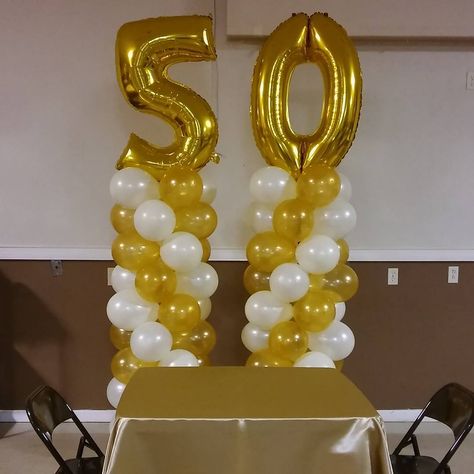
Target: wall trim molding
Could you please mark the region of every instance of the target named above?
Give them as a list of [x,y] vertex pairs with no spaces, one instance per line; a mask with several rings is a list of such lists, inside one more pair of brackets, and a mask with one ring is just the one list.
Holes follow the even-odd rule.
[[[474,261],[474,249],[465,249],[451,250],[441,249],[437,250],[407,249],[385,249],[381,250],[355,249],[351,251],[350,261],[373,262],[384,262],[405,261],[409,262],[420,261],[448,261],[453,262]],[[112,260],[110,248],[28,247],[0,247],[0,260],[51,260],[96,261],[108,261]],[[238,248],[214,248],[211,254],[211,261],[246,261],[245,250]]]

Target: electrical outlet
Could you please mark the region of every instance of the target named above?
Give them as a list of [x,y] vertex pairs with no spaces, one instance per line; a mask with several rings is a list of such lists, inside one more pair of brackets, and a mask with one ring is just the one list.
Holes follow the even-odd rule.
[[387,284],[390,285],[398,285],[398,268],[388,268],[388,279]]
[[459,279],[459,267],[457,266],[449,266],[448,269],[448,283],[452,283],[457,284]]
[[111,268],[107,268],[107,284],[108,286],[112,286],[111,278],[113,269],[114,269],[112,266]]
[[471,71],[467,73],[466,85],[466,89],[470,90],[474,90],[474,71]]
[[50,262],[52,274],[54,277],[63,275],[63,265],[61,260],[51,260]]

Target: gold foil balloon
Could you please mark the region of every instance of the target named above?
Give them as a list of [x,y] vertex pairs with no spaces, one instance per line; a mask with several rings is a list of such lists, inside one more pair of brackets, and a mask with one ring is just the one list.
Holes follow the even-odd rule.
[[328,291],[320,290],[318,291],[308,292],[305,296],[294,304],[294,318],[300,327],[306,331],[315,332],[321,331],[327,328],[335,318],[335,300],[333,294]]
[[297,189],[298,197],[307,201],[315,207],[322,207],[327,205],[334,200],[339,193],[340,187],[340,179],[338,174],[332,167],[314,164],[310,167],[305,169],[302,173],[297,182]]
[[112,254],[113,258],[117,264],[126,269],[135,272],[139,269],[151,261],[159,258],[160,253],[160,249],[159,245],[153,242],[146,240],[134,232],[124,234],[120,234],[117,236],[112,244]]
[[114,377],[121,382],[127,384],[134,373],[141,367],[150,367],[158,365],[154,362],[146,362],[139,359],[132,353],[131,349],[127,347],[116,353],[112,359],[111,364],[111,371]]
[[246,362],[246,367],[290,367],[293,365],[290,360],[284,359],[273,353],[268,349],[264,349],[259,351],[252,353],[249,357]]
[[191,233],[200,239],[204,239],[210,236],[214,231],[217,225],[217,215],[214,209],[208,204],[203,202],[199,202],[190,206],[176,208],[176,224],[175,231],[183,231]]
[[[278,26],[266,40],[260,51],[254,70],[251,97],[251,117],[255,141],[263,156],[270,165],[278,166],[287,170],[297,177],[302,170],[316,163],[337,166],[349,149],[355,136],[360,112],[362,81],[357,53],[345,30],[333,20],[324,14],[316,13],[310,17],[301,13],[293,16]],[[320,67],[324,82],[325,92],[321,123],[314,133],[307,135],[300,135],[294,132],[289,119],[288,104],[289,89],[291,78],[297,65],[310,61]]]
[[120,350],[125,348],[130,345],[130,338],[133,331],[127,331],[123,329],[115,327],[114,325],[111,325],[109,329],[109,337],[111,342],[116,349]]
[[263,232],[255,235],[248,243],[246,251],[247,259],[252,266],[256,269],[263,272],[271,272],[280,264],[293,261],[294,259],[295,246],[287,239],[273,232]]
[[171,296],[175,292],[177,280],[175,271],[168,267],[161,259],[157,259],[138,269],[135,279],[135,286],[139,295],[146,300],[159,303],[164,299]]
[[313,211],[309,203],[300,199],[290,199],[282,202],[274,209],[272,222],[275,232],[293,242],[299,242],[309,235],[313,227]]
[[201,176],[194,170],[179,167],[168,170],[163,176],[160,182],[160,193],[161,199],[175,209],[181,206],[189,206],[197,203],[201,197],[203,188]]
[[322,288],[332,291],[337,295],[337,302],[349,300],[357,292],[359,284],[357,275],[353,269],[347,265],[343,264],[338,264],[331,272],[327,273],[323,276],[324,283]]
[[120,87],[127,101],[136,109],[163,119],[174,129],[176,139],[174,143],[165,147],[159,147],[148,142],[132,133],[128,142],[117,164],[118,169],[129,166],[140,167],[159,179],[165,170],[177,165],[198,169],[202,167],[211,159],[215,159],[213,152],[218,138],[217,121],[208,103],[200,96],[188,87],[169,78],[168,71],[170,66],[182,62],[210,61],[216,59],[211,17],[204,16],[179,16],[147,19],[128,23],[122,26],[118,32],[116,42],[116,60],[117,76]]
[[111,222],[116,232],[121,233],[127,233],[135,231],[134,224],[134,217],[135,209],[128,209],[119,205],[120,204],[116,204],[111,208],[110,216]]
[[159,308],[158,317],[159,321],[169,329],[173,333],[179,333],[193,329],[200,321],[201,314],[199,305],[196,299],[189,295],[177,293],[169,297],[162,301]]
[[250,294],[265,290],[270,290],[270,286],[269,281],[270,277],[270,273],[260,271],[253,266],[254,265],[250,265],[244,270],[243,280],[244,286],[247,292]]
[[271,329],[269,337],[269,348],[272,353],[284,359],[294,361],[303,355],[308,350],[308,337],[306,333],[298,324],[293,321],[286,321],[278,324]]
[[341,239],[336,241],[337,244],[340,252],[339,264],[342,264],[346,263],[349,257],[349,251],[350,253],[349,247],[345,239]]
[[192,330],[173,335],[173,349],[184,349],[190,351],[197,357],[205,356],[211,352],[216,342],[216,334],[214,328],[206,321],[200,321]]

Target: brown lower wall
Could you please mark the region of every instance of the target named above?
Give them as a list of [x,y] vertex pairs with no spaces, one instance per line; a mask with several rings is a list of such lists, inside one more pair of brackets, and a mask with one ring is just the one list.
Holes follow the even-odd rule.
[[[345,364],[344,371],[366,394],[378,409],[391,409],[420,407],[433,391],[446,382],[457,381],[473,389],[474,335],[473,301],[474,263],[460,263],[460,284],[447,284],[447,263],[366,263],[352,263],[360,279],[360,292],[349,302],[345,320],[356,334],[356,348]],[[23,409],[25,396],[36,386],[43,383],[54,386],[77,408],[109,408],[105,396],[105,388],[110,378],[109,363],[114,351],[108,340],[109,323],[105,313],[105,306],[113,291],[107,284],[107,269],[112,262],[63,261],[64,273],[61,277],[52,277],[49,261],[1,261],[0,266],[0,409]],[[246,264],[233,262],[214,262],[220,277],[219,290],[213,298],[213,312],[210,319],[218,333],[218,343],[211,356],[215,365],[242,365],[248,355],[240,340],[240,332],[245,322],[243,307],[247,296],[240,280]],[[390,265],[399,267],[399,286],[387,286],[387,269]]]

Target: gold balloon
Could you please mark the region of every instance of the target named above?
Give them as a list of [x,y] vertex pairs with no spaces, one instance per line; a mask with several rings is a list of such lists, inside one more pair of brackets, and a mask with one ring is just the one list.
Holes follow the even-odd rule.
[[290,360],[284,359],[274,354],[268,349],[264,349],[259,351],[252,353],[248,358],[246,362],[246,367],[292,367],[293,364]]
[[343,264],[347,262],[349,255],[350,250],[346,240],[342,239],[336,241],[337,244],[340,252],[339,264]]
[[308,292],[313,292],[321,290],[322,287],[324,283],[323,279],[323,275],[319,274],[308,274],[309,278],[309,287]]
[[158,179],[168,168],[179,165],[197,169],[202,167],[210,160],[217,160],[217,156],[213,153],[218,137],[217,120],[208,103],[200,96],[188,87],[169,78],[168,73],[169,67],[177,63],[215,60],[216,56],[211,18],[206,16],[177,16],[146,19],[125,24],[118,31],[116,42],[116,64],[118,81],[122,92],[128,102],[139,111],[151,114],[164,120],[174,129],[176,139],[174,143],[165,147],[158,147],[132,133],[128,142],[117,164],[117,170],[129,166],[138,167],[148,172]]
[[271,352],[283,359],[294,361],[303,355],[308,350],[308,338],[307,334],[298,324],[293,321],[285,321],[276,325],[271,329],[269,337],[269,347]]
[[244,270],[243,280],[244,286],[247,292],[251,294],[264,290],[270,290],[269,280],[270,278],[270,273],[264,272],[257,270],[254,266],[250,265]]
[[177,334],[173,334],[173,349],[184,349],[190,351],[197,357],[205,356],[211,352],[216,342],[216,334],[214,329],[211,324],[204,320],[200,322],[190,331],[184,332]]
[[357,275],[353,269],[347,265],[343,264],[338,264],[331,272],[324,274],[323,279],[324,283],[323,288],[334,292],[337,296],[337,302],[346,301],[353,297],[356,292],[357,292],[359,284]]
[[121,233],[126,233],[135,232],[134,221],[134,217],[135,209],[127,209],[117,204],[112,207],[110,215],[111,222],[116,232]]
[[210,359],[208,355],[198,355],[200,356],[196,356],[199,366],[200,367],[207,366],[211,366],[212,364]]
[[158,315],[159,321],[169,329],[172,333],[179,333],[191,330],[199,323],[201,314],[199,305],[196,299],[189,295],[177,293],[163,300],[160,305]]
[[114,325],[111,325],[109,329],[109,337],[111,342],[116,349],[120,350],[125,348],[130,345],[130,338],[133,331],[127,331],[123,329],[115,327]]
[[175,271],[168,267],[161,259],[157,259],[140,268],[136,273],[135,282],[136,289],[139,295],[146,300],[158,303],[172,295],[176,288],[177,280]]
[[302,173],[297,182],[297,193],[300,198],[306,200],[315,207],[322,207],[327,205],[334,200],[339,193],[340,187],[340,179],[338,174],[334,169],[327,166],[314,164],[310,167],[305,169]]
[[313,226],[313,210],[308,202],[300,199],[290,199],[282,202],[276,207],[273,213],[272,221],[275,232],[293,242],[299,242],[309,235]]
[[202,262],[206,262],[209,260],[211,253],[211,247],[210,242],[206,239],[202,239],[200,240],[202,247],[203,251],[203,255],[201,259]]
[[342,371],[344,364],[344,360],[340,360],[338,361],[334,361],[335,367],[338,371],[342,372]]
[[248,242],[246,251],[247,259],[254,268],[262,272],[272,272],[279,264],[290,262],[294,260],[295,246],[287,239],[272,231],[257,234]]
[[[278,26],[266,40],[260,51],[253,74],[251,98],[251,117],[255,141],[263,156],[269,164],[283,168],[291,172],[296,179],[301,171],[316,163],[337,166],[349,149],[355,136],[360,112],[362,82],[359,62],[356,50],[344,29],[325,14],[317,13],[310,17],[301,13],[293,16]],[[325,87],[324,105],[320,124],[313,134],[303,135],[296,134],[291,126],[288,109],[289,88],[292,75],[297,65],[310,61],[320,67]]]
[[182,206],[189,206],[197,203],[201,197],[203,186],[201,176],[194,170],[183,168],[170,168],[163,176],[160,182],[160,193],[161,199],[175,209]]
[[146,362],[139,359],[133,354],[130,348],[124,348],[115,354],[111,362],[111,371],[114,377],[124,384],[127,384],[132,376],[139,368],[156,366],[157,362]]
[[295,320],[302,329],[313,332],[321,331],[327,328],[335,318],[335,302],[334,297],[329,291],[320,290],[319,291],[309,292],[294,304],[294,311],[293,315]]
[[214,231],[217,225],[217,215],[214,209],[209,204],[202,202],[197,202],[199,203],[189,206],[176,208],[176,224],[175,231],[183,231],[191,233],[200,239],[204,239],[210,236]]
[[158,244],[147,240],[143,238],[135,232],[124,234],[120,234],[117,236],[112,244],[112,257],[118,265],[131,271],[136,272],[140,268],[144,266],[150,262],[159,258],[160,248]]

